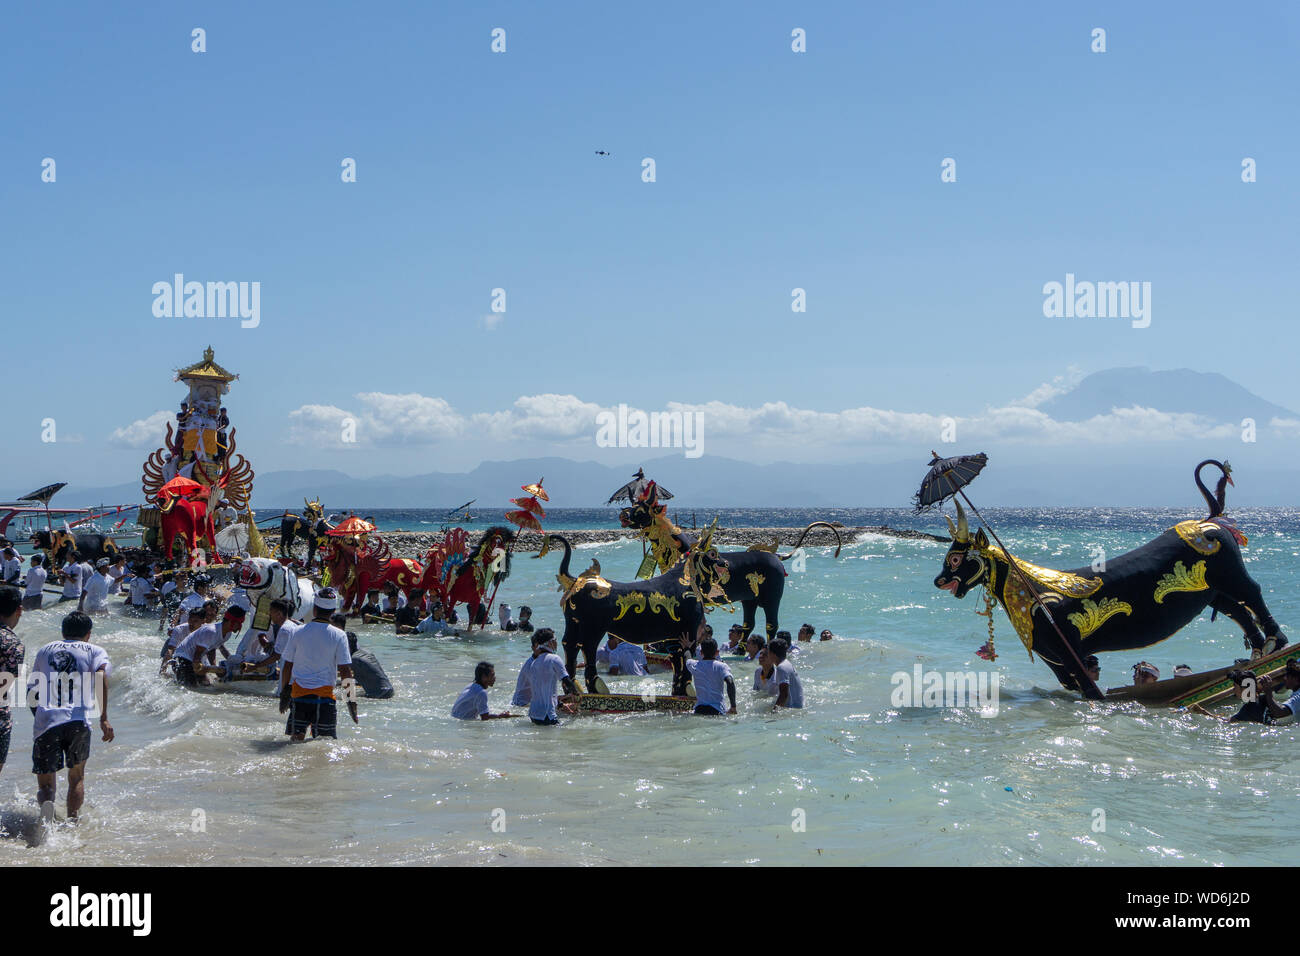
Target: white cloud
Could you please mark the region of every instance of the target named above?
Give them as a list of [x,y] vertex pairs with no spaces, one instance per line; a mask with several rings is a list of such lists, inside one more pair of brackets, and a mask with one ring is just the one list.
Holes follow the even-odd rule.
[[[340,446],[347,419],[354,421],[357,445],[429,444],[448,439],[500,441],[504,443],[537,442],[581,446],[595,443],[597,414],[608,409],[570,394],[549,393],[521,396],[503,410],[463,414],[441,397],[373,392],[357,394],[355,411],[327,405],[305,405],[289,413],[291,441]],[[708,441],[729,441],[746,447],[811,448],[849,445],[937,443],[948,419],[926,412],[906,412],[865,406],[833,411],[802,409],[780,400],[749,407],[712,400],[702,404],[672,403],[643,411],[699,412]],[[1116,444],[1198,440],[1223,440],[1237,437],[1239,425],[1214,421],[1198,415],[1138,407],[1115,409],[1082,422],[1060,422],[1026,403],[1027,399],[954,419],[959,440],[1043,444]],[[1270,425],[1293,432],[1300,429],[1300,422],[1277,420]],[[1050,383],[1033,394],[1045,394],[1058,387]]]
[[1046,402],[1073,389],[1081,381],[1084,376],[1083,370],[1076,366],[1069,366],[1065,374],[1056,376],[1049,382],[1041,385],[1026,396],[1009,404],[1014,407],[1029,408],[1037,408]]
[[160,447],[163,443],[167,424],[173,420],[173,413],[165,410],[160,410],[146,418],[134,421],[123,427],[115,429],[109,436],[108,440],[110,444],[128,448]]

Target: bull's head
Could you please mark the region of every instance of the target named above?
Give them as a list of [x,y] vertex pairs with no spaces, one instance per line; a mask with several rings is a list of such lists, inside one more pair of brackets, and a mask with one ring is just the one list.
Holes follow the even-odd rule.
[[314,529],[316,523],[323,518],[323,508],[320,503],[319,499],[311,500],[304,498],[304,512],[303,517],[307,522],[310,527]]
[[988,577],[988,565],[981,552],[988,547],[988,540],[982,528],[971,536],[966,515],[961,505],[957,503],[958,522],[954,525],[951,519],[946,517],[953,542],[944,559],[943,570],[934,580],[935,586],[952,594],[958,598],[963,598],[969,591],[985,582]]
[[667,507],[658,504],[657,484],[651,480],[636,501],[619,512],[620,525],[627,528],[643,529],[651,527],[656,519]]

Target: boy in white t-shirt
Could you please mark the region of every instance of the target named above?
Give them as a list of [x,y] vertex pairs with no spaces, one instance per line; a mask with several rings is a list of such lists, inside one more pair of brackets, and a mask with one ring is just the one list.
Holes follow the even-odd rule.
[[[716,642],[712,637],[706,637],[698,644],[701,660],[687,660],[686,665],[691,674],[696,692],[697,705],[692,713],[699,715],[709,715],[736,714],[736,695],[734,678],[727,664],[716,659],[718,650]],[[689,647],[689,638],[684,634],[680,639],[684,651]],[[729,706],[724,712],[723,692],[725,688]]]
[[42,605],[44,587],[47,580],[48,573],[44,565],[45,560],[43,555],[37,554],[32,556],[31,565],[27,573],[23,595],[23,610],[40,610]]
[[88,641],[94,623],[88,615],[78,611],[66,615],[62,622],[62,639],[47,644],[37,652],[27,687],[29,701],[33,701],[33,772],[37,777],[37,798],[43,821],[53,820],[58,772],[66,767],[68,771],[67,816],[75,819],[84,800],[84,775],[91,744],[90,719],[97,716],[103,742],[114,740],[114,732],[107,713],[108,687],[111,666],[106,650]]
[[803,691],[801,682],[793,666],[787,659],[789,646],[785,639],[777,638],[768,644],[768,652],[775,662],[775,668],[772,681],[777,688],[777,699],[773,706],[773,710],[783,707],[794,708],[802,708],[804,704]]
[[487,662],[479,662],[476,666],[474,680],[458,697],[451,710],[451,717],[464,720],[485,720],[507,718],[514,716],[507,712],[496,714],[490,712],[488,704],[488,689],[495,684],[495,670],[493,665]]

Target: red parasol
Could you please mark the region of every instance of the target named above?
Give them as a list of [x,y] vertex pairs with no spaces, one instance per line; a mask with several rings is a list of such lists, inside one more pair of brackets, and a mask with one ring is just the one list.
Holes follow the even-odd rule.
[[545,513],[540,504],[536,498],[529,497],[527,498],[514,498],[510,500],[515,504],[539,518],[545,518]]
[[177,476],[169,481],[160,488],[155,497],[159,500],[169,497],[183,497],[195,495],[202,496],[207,494],[207,487],[192,479],[182,476]]
[[530,510],[525,510],[510,511],[505,513],[505,519],[518,526],[521,530],[526,529],[538,531],[542,531],[542,526],[536,515]]
[[360,518],[353,516],[344,520],[334,527],[326,532],[328,536],[340,537],[366,534],[377,530],[375,525]]
[[542,485],[544,477],[537,482],[538,483],[521,486],[521,490],[544,501],[549,501],[549,497]]

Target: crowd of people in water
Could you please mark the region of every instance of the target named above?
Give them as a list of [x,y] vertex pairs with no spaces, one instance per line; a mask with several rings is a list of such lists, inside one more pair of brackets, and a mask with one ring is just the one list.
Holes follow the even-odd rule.
[[[284,733],[292,741],[337,736],[337,687],[353,720],[358,721],[357,694],[379,699],[393,697],[394,688],[374,654],[359,645],[333,588],[318,589],[306,621],[294,619],[296,608],[286,600],[271,601],[266,627],[244,627],[253,610],[241,588],[218,595],[208,574],[159,564],[129,566],[121,553],[91,563],[75,552],[61,568],[51,569],[45,554],[34,554],[26,568],[12,547],[2,547],[0,559],[0,680],[8,679],[0,706],[0,772],[11,745],[13,689],[25,661],[25,648],[16,631],[23,612],[41,608],[48,584],[57,587],[58,604],[76,604],[61,620],[61,637],[37,650],[26,687],[33,714],[33,767],[42,819],[52,819],[58,771],[68,769],[67,816],[75,819],[84,799],[84,779],[94,719],[104,741],[114,739],[108,715],[108,679],[113,669],[106,650],[91,641],[96,619],[108,613],[113,597],[137,613],[157,616],[163,637],[159,671],[189,689],[217,680],[274,680],[280,713],[286,716]],[[737,713],[735,668],[754,666],[750,690],[775,711],[804,707],[804,687],[793,661],[804,645],[832,640],[835,634],[803,623],[795,637],[781,629],[769,641],[736,623],[721,642],[706,623],[699,634],[643,647],[611,635],[596,656],[611,676],[646,677],[653,663],[663,664],[672,651],[680,652],[692,679],[695,714],[716,716]],[[560,713],[576,713],[579,689],[559,652],[553,628],[533,626],[531,607],[521,606],[517,614],[504,602],[497,607],[499,630],[530,633],[532,652],[519,669],[511,702],[539,726],[559,724]],[[357,614],[366,624],[391,624],[396,635],[459,636],[457,613],[417,589],[407,594],[393,584],[370,591]],[[1228,672],[1242,707],[1227,719],[1193,707],[1220,720],[1266,724],[1300,714],[1300,661],[1290,660],[1277,684],[1243,667]],[[464,720],[492,720],[524,715],[491,710],[488,693],[496,684],[495,664],[479,661],[470,684],[455,699],[450,716]],[[1135,686],[1160,681],[1159,668],[1143,660],[1133,667]],[[1082,662],[1095,683],[1100,680],[1100,662],[1092,655]],[[469,626],[485,625],[488,611],[483,605]],[[244,632],[234,653],[226,647],[232,636]],[[1173,676],[1192,675],[1191,667],[1178,665]],[[1282,689],[1291,692],[1285,701],[1276,699]]]
[[[746,637],[742,624],[732,624],[725,645],[715,640],[712,627],[706,623],[696,637],[681,636],[679,642],[695,693],[694,714],[712,716],[737,714],[735,678],[730,666],[755,665],[751,688],[757,698],[771,698],[773,710],[804,707],[804,689],[791,657],[799,653],[798,645],[811,642],[816,631],[811,624],[802,624],[795,642],[788,631],[779,630],[770,642],[754,632]],[[576,712],[574,700],[559,698],[558,688],[563,687],[567,699],[578,693],[574,676],[558,653],[556,636],[550,627],[537,628],[531,636],[532,652],[520,668],[510,706],[525,708],[534,725],[551,725],[559,722],[559,711]],[[495,665],[483,660],[476,665],[473,681],[460,693],[451,709],[452,718],[489,720],[516,716],[509,712],[492,713],[487,692],[495,683]],[[605,663],[611,676],[647,676],[650,666],[645,647],[610,636],[597,653],[597,663]],[[822,630],[818,641],[829,641],[835,636],[829,629]],[[652,652],[665,649],[665,643],[650,646]]]

